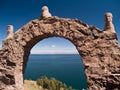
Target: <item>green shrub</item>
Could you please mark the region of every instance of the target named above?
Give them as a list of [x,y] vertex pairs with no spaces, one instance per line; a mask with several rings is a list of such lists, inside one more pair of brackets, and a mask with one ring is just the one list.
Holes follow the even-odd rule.
[[60,81],[54,78],[51,78],[49,79],[45,76],[43,76],[37,80],[37,83],[40,87],[41,85],[44,89],[55,90],[73,90],[71,86],[70,87],[66,87],[68,86],[64,83],[63,83]]

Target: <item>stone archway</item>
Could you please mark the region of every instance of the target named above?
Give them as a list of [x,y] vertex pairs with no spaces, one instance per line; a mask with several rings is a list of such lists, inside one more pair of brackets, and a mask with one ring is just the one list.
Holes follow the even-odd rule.
[[33,20],[18,30],[13,36],[14,37],[3,41],[3,46],[0,52],[0,90],[23,90],[23,77],[24,71],[26,67],[27,60],[30,53],[31,48],[38,42],[46,38],[51,37],[62,37],[67,39],[71,41],[76,47],[81,57],[82,57],[83,63],[85,67],[85,72],[89,90],[109,90],[120,89],[120,48],[118,45],[117,41],[117,37],[115,33],[108,33],[100,30],[93,26],[91,26],[82,22],[78,20],[72,19],[68,19],[56,17],[49,17],[49,18],[38,20],[40,19]]

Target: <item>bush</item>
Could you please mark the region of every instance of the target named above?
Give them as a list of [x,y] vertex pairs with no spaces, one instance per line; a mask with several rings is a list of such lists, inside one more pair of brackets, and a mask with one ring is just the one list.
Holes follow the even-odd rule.
[[71,86],[68,88],[66,84],[61,82],[61,81],[54,79],[56,78],[50,78],[49,80],[46,76],[42,76],[41,78],[37,80],[37,83],[40,87],[41,85],[44,89],[55,90],[73,90]]

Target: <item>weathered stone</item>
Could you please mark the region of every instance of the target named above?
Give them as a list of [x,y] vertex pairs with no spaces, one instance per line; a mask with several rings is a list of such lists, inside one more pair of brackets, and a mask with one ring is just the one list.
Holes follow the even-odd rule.
[[110,14],[109,12],[105,14],[105,21],[104,32],[107,33],[105,32],[110,33],[116,33],[114,27],[113,22],[112,24],[112,20],[113,16],[111,12]]
[[82,58],[83,63],[85,67],[86,68],[84,68],[88,85],[88,89],[91,90],[119,90],[120,88],[120,48],[118,44],[117,37],[115,33],[104,33],[104,31],[100,30],[97,28],[93,26],[88,25],[78,20],[61,18],[57,17],[48,17],[50,18],[46,18],[39,20],[33,20],[31,21],[22,28],[17,31],[13,36],[15,38],[8,39],[3,41],[3,46],[0,50],[0,90],[23,90],[23,75],[25,71],[28,59],[28,57],[33,46],[38,42],[46,38],[57,36],[58,37],[62,37],[67,39],[71,41],[76,47],[78,51]]
[[51,15],[47,6],[43,6],[42,9],[42,14],[40,18],[41,19],[51,17],[53,15]]
[[7,28],[7,35],[6,39],[14,38],[13,37],[13,26],[12,25],[8,25]]

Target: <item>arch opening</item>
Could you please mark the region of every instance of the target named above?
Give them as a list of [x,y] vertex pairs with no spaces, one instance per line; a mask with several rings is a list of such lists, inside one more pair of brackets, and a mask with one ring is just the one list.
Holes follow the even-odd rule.
[[26,63],[27,66],[25,70],[24,79],[31,79],[35,80],[39,78],[41,76],[54,77],[72,87],[78,90],[87,89],[86,77],[84,72],[84,68],[82,60],[76,48],[71,42],[66,39],[59,37],[52,37],[45,39],[41,40],[36,44],[34,46],[31,50],[31,55],[30,53],[29,58],[27,62]]

